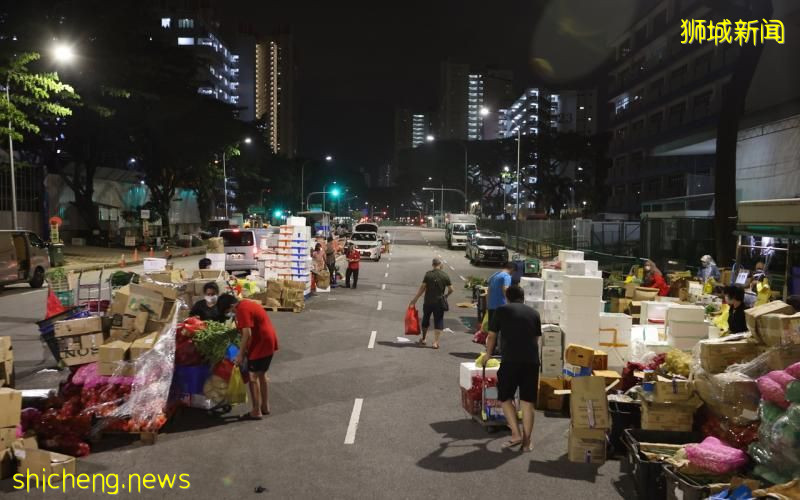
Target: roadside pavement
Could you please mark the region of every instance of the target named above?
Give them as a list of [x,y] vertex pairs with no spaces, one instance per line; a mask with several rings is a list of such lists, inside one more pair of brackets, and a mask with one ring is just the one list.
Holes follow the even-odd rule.
[[[140,265],[144,258],[152,256],[147,252],[136,252],[129,248],[113,248],[89,246],[82,246],[66,245],[64,249],[65,261],[65,270],[79,272],[111,267],[120,267],[124,257],[125,267]],[[206,254],[206,246],[196,247],[172,247],[168,250],[154,251],[152,257],[165,258],[172,258]]]

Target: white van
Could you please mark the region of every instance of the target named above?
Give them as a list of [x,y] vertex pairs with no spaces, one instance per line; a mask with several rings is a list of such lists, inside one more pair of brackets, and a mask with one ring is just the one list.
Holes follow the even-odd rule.
[[44,283],[46,271],[50,268],[50,260],[48,250],[49,244],[45,242],[33,232],[21,230],[0,230],[0,286],[28,282],[32,288],[40,288]]
[[265,229],[251,228],[246,229],[225,229],[220,231],[220,236],[223,240],[225,256],[225,270],[229,272],[258,270],[258,257],[262,247],[266,249],[266,240],[269,235],[269,231]]

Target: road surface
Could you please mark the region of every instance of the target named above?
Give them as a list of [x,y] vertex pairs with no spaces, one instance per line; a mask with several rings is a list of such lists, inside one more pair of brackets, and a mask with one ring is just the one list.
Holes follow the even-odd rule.
[[[494,269],[472,267],[463,256],[463,250],[446,251],[442,231],[416,228],[393,228],[393,252],[377,263],[362,261],[358,290],[338,289],[310,300],[303,313],[271,313],[281,344],[270,369],[272,414],[260,422],[239,422],[232,418],[216,418],[188,409],[171,421],[154,447],[106,437],[89,457],[79,460],[79,473],[119,473],[121,485],[131,473],[190,474],[190,491],[143,491],[142,498],[168,498],[193,495],[203,498],[253,498],[258,487],[266,498],[435,498],[439,499],[494,498],[632,498],[630,480],[621,478],[617,460],[598,467],[566,461],[568,419],[536,413],[533,453],[500,450],[508,433],[489,434],[468,418],[460,405],[457,370],[461,361],[472,360],[484,349],[470,341],[476,310],[455,308],[455,303],[469,299],[463,284],[469,275],[488,276]],[[445,323],[454,333],[444,335],[440,351],[395,342],[403,333],[403,315],[433,257],[439,255],[446,261],[445,268],[457,290]],[[35,294],[0,298],[5,323],[15,325],[15,338],[36,333],[26,322],[31,313],[14,312],[24,304],[33,307]],[[89,493],[73,492],[70,498],[91,498]],[[0,491],[11,491],[9,481],[4,481]],[[236,407],[234,413],[242,413],[248,408]]]

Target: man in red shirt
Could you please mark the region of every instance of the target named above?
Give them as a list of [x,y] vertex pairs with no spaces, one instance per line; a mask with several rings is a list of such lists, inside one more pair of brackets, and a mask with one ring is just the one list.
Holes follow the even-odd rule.
[[356,249],[352,243],[349,244],[347,253],[348,267],[346,271],[346,281],[345,288],[351,288],[350,283],[350,279],[352,275],[353,281],[352,288],[356,290],[359,273],[360,252]]
[[225,294],[219,297],[217,304],[220,312],[230,317],[235,316],[237,327],[241,333],[240,350],[235,361],[235,365],[242,366],[246,358],[246,370],[249,374],[249,385],[252,402],[252,411],[241,418],[251,420],[260,420],[262,416],[270,413],[268,384],[269,380],[266,375],[270,365],[274,352],[278,350],[278,340],[273,326],[266,312],[260,303],[249,299],[238,300],[232,295]]

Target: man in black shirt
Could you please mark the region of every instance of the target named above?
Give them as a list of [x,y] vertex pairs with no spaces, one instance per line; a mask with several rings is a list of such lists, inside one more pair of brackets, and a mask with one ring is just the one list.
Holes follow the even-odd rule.
[[724,291],[729,308],[728,324],[730,334],[742,333],[748,330],[745,317],[744,294],[744,289],[737,285],[731,285],[725,287]]
[[[499,307],[490,323],[485,360],[489,359],[494,351],[498,334],[501,339],[502,360],[498,373],[498,398],[502,403],[503,411],[512,433],[511,438],[503,447],[512,447],[521,444],[523,451],[531,451],[531,442],[534,420],[534,404],[537,398],[539,366],[538,339],[541,335],[541,323],[539,315],[534,309],[524,304],[524,291],[517,285],[512,285],[506,289],[507,304]],[[513,399],[518,387],[523,415],[523,435],[519,435],[519,423]]]
[[440,339],[444,326],[444,314],[448,307],[447,298],[454,292],[450,278],[442,269],[442,261],[438,258],[434,258],[432,262],[433,269],[427,272],[417,293],[409,304],[409,308],[416,307],[416,302],[424,293],[423,314],[421,323],[422,335],[418,343],[424,345],[431,318],[432,315],[434,319],[434,341],[432,345],[433,349],[440,349]]

